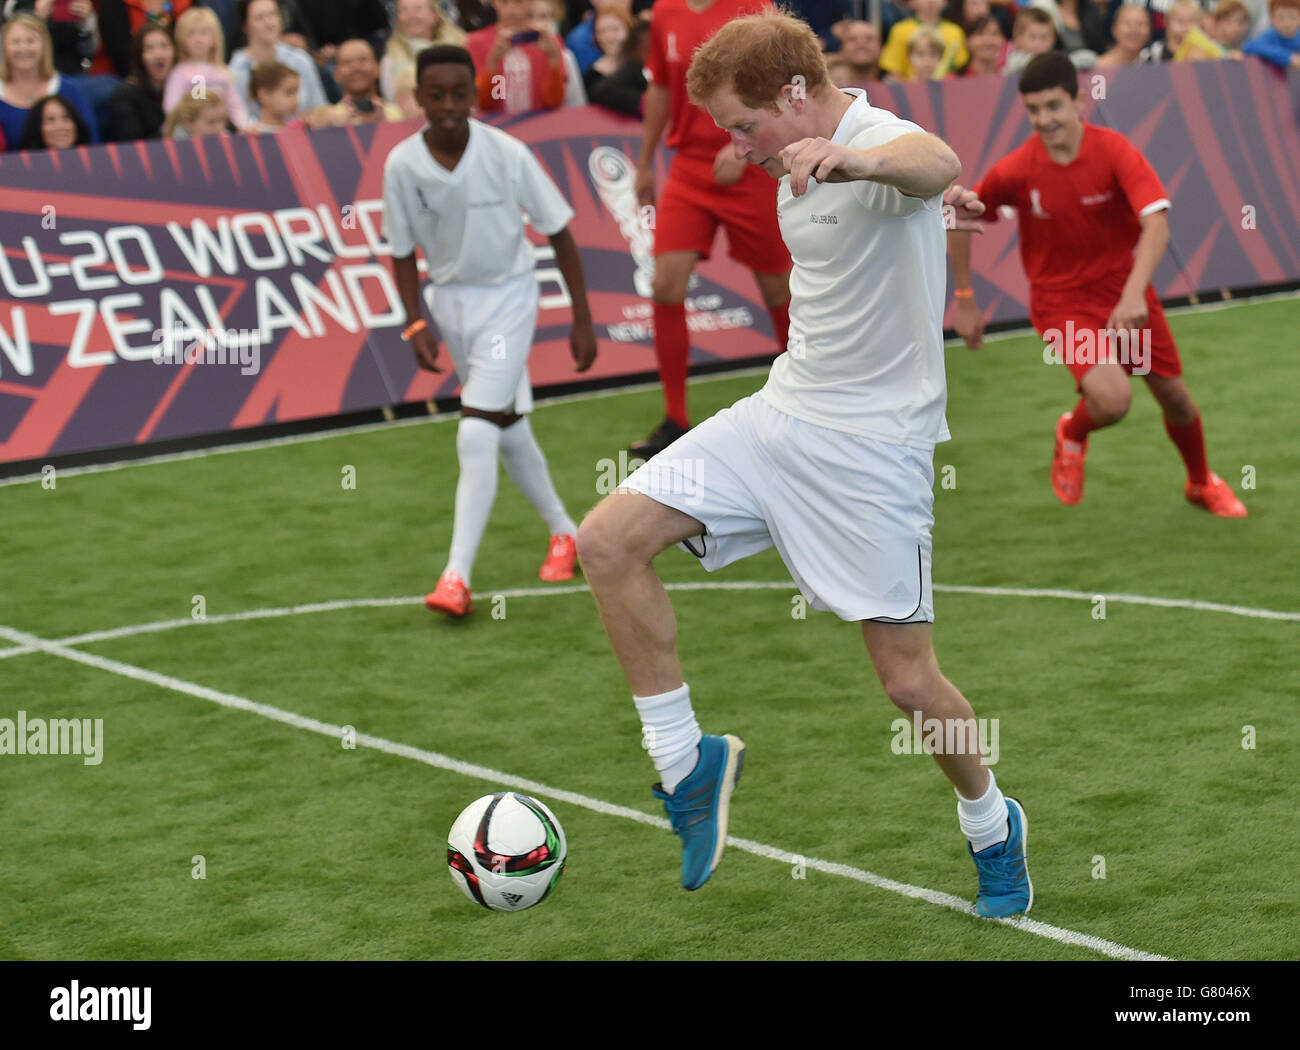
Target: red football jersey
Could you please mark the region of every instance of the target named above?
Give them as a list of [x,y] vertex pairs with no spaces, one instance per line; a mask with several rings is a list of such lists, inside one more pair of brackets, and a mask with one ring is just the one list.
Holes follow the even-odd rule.
[[695,51],[706,42],[725,24],[733,19],[774,6],[769,0],[716,0],[704,11],[692,10],[685,0],[656,0],[653,11],[647,67],[649,78],[654,84],[667,88],[670,94],[671,116],[665,143],[668,148],[711,159],[729,140],[729,135],[717,127],[707,112],[691,104],[686,91],[686,73]]
[[1120,133],[1085,122],[1079,156],[1064,166],[1051,159],[1037,134],[995,164],[975,189],[992,219],[1000,206],[1011,206],[1018,214],[1021,258],[1033,293],[1073,291],[1086,296],[1090,288],[1106,286],[1118,275],[1121,286],[1133,266],[1133,251],[1141,231],[1139,216],[1170,205],[1164,186],[1146,158]]

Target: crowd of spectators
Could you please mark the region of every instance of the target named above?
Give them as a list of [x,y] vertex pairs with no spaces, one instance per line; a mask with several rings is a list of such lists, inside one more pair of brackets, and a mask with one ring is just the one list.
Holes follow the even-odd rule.
[[[418,52],[437,43],[463,44],[476,61],[479,112],[521,113],[591,103],[634,117],[642,114],[653,0],[3,0],[0,36],[0,145],[7,149],[63,148],[87,143],[228,133],[273,134],[293,124],[316,127],[419,118],[414,73]],[[1079,69],[1256,55],[1277,67],[1300,67],[1300,0],[928,0],[881,0],[881,25],[854,19],[853,0],[784,0],[823,39],[833,81],[841,85],[1015,74],[1036,54],[1055,49],[1065,52]]]

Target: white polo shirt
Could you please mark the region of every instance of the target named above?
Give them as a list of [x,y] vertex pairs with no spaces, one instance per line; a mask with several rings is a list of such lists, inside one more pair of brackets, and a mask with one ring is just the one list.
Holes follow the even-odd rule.
[[386,159],[383,184],[384,230],[395,258],[405,258],[419,245],[427,258],[429,280],[436,285],[493,285],[534,270],[534,250],[523,233],[524,215],[537,232],[549,236],[564,230],[575,214],[526,144],[496,128],[470,118],[468,146],[452,172],[435,161],[423,138],[424,129],[398,143]]
[[[921,201],[878,182],[810,183],[807,193],[795,199],[787,175],[778,182],[778,214],[782,235],[792,257],[789,345],[785,353],[778,357],[760,394],[781,411],[814,424],[894,444],[927,449],[950,437],[945,420],[946,390],[942,321],[946,283],[946,236],[942,219],[941,194]],[[856,96],[831,139],[857,150],[880,146],[904,134],[924,131],[917,125],[869,104],[862,88],[845,91]]]

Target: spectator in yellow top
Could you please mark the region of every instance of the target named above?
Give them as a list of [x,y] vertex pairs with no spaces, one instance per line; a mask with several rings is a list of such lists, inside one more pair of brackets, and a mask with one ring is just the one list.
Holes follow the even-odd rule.
[[923,26],[936,29],[946,46],[956,45],[957,50],[952,65],[955,69],[964,66],[969,60],[964,31],[960,26],[940,18],[945,0],[912,0],[911,7],[914,17],[898,22],[892,27],[880,59],[880,68],[905,80],[913,80],[915,75],[908,54],[908,50],[912,35]]

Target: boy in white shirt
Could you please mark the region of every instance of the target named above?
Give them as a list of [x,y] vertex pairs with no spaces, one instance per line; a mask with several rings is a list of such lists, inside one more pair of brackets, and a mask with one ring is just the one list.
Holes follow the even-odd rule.
[[[470,612],[470,579],[473,562],[495,497],[499,455],[517,485],[547,523],[551,536],[548,554],[538,576],[547,581],[573,578],[577,529],[552,485],[545,459],[526,418],[533,405],[526,365],[537,320],[538,296],[533,247],[524,235],[522,209],[533,227],[549,238],[572,301],[571,349],[579,372],[588,370],[596,357],[596,342],[577,246],[568,225],[574,213],[526,145],[504,132],[469,117],[476,95],[473,60],[463,47],[439,44],[419,54],[416,96],[429,124],[394,148],[386,161],[384,175],[385,232],[393,250],[395,279],[406,313],[405,339],[411,342],[420,367],[437,373],[438,336],[446,342],[462,386],[457,446],[459,469],[450,557],[435,591],[426,597],[427,607],[458,617]],[[414,249],[423,249],[434,291],[430,310],[438,335],[421,316],[418,272]]]

